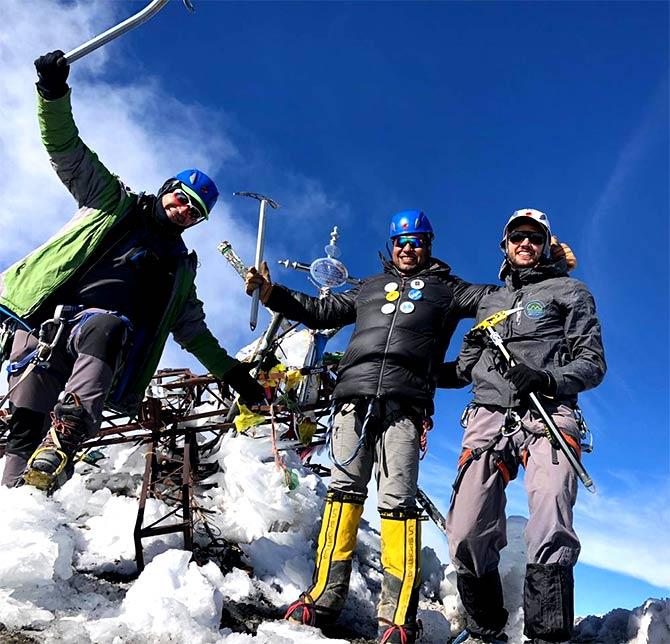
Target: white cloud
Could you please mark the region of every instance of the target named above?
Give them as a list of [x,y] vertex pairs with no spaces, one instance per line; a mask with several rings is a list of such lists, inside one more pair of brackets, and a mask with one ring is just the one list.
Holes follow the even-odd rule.
[[625,484],[628,477],[623,476],[616,495],[606,489],[595,495],[590,495],[583,492],[576,508],[575,521],[582,545],[581,562],[629,575],[661,587],[670,587],[670,543],[667,536],[670,525],[670,495],[667,478],[648,482],[631,481],[629,487]]

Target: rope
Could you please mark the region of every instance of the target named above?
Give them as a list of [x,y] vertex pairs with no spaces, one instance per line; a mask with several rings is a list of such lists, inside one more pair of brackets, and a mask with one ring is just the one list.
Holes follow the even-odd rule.
[[371,399],[369,403],[361,429],[361,433],[358,441],[352,453],[349,458],[343,461],[339,461],[335,456],[333,446],[332,437],[332,433],[335,410],[335,405],[333,404],[328,422],[328,427],[326,435],[326,442],[328,446],[329,456],[334,464],[341,469],[351,464],[358,454],[366,441],[368,423],[372,414],[374,399]]

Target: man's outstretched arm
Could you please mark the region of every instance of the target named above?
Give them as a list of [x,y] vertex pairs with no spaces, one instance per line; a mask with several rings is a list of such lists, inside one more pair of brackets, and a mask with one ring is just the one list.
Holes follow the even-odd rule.
[[121,183],[99,160],[96,154],[89,149],[81,140],[73,118],[70,100],[71,93],[66,81],[69,73],[69,67],[65,62],[62,51],[53,51],[35,60],[35,65],[39,79],[37,83],[38,103],[38,118],[42,140],[53,167],[61,180],[75,198],[79,206],[113,212],[125,193]]

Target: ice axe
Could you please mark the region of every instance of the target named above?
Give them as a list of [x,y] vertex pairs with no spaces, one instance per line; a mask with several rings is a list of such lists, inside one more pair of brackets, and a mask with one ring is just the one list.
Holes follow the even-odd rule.
[[[279,208],[279,204],[270,198],[261,194],[252,192],[235,192],[234,195],[256,199],[260,202],[259,209],[259,220],[257,237],[256,250],[254,265],[257,271],[260,271],[264,249],[266,220],[265,213],[266,205],[270,205],[274,209]],[[253,294],[250,318],[250,328],[253,332],[257,325],[257,321],[260,296],[260,289],[256,289]]]
[[[68,65],[80,59],[93,51],[142,24],[150,19],[166,6],[169,0],[154,0],[141,10],[122,22],[86,42],[65,54],[64,59]],[[190,12],[194,12],[194,6],[190,0],[183,0],[183,3]]]
[[[544,408],[536,393],[530,392],[528,396],[533,406],[544,422],[550,439],[564,454],[577,475],[589,492],[595,493],[595,484],[570,447],[551,417]],[[501,336],[495,328],[498,324],[517,312],[521,311],[525,307],[516,307],[516,308],[500,311],[483,320],[473,327],[469,333],[474,334],[483,334],[499,350],[510,368],[518,364],[507,349]]]

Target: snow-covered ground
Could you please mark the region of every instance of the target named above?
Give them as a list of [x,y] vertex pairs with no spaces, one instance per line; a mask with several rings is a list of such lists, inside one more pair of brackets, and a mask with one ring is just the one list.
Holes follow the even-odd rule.
[[[274,459],[270,438],[261,432],[254,438],[229,432],[212,458],[219,467],[197,490],[197,504],[206,511],[212,529],[221,538],[239,545],[243,554],[237,565],[221,570],[214,561],[199,566],[183,548],[181,536],[175,534],[144,540],[147,567],[137,578],[133,537],[145,448],[125,445],[108,447],[98,468],[81,462],[73,479],[50,498],[30,487],[0,490],[0,640],[110,644],[156,642],[289,644],[325,641],[325,637],[318,629],[290,624],[282,620],[283,611],[311,581],[314,549],[326,487],[320,478],[305,468],[291,451],[285,452],[286,463],[297,478],[298,485],[289,487]],[[364,521],[359,533],[348,602],[337,629],[329,633],[331,642],[348,642],[354,637],[375,637],[374,608],[381,581],[380,535]],[[670,600],[651,600],[635,611],[616,610],[605,617],[586,617],[578,626],[575,642],[658,644],[670,642]],[[422,596],[419,615],[424,627],[423,642],[444,644],[463,628],[453,570],[439,560],[432,550],[424,547]],[[500,569],[510,618],[507,628],[511,644],[523,643],[521,599],[525,565],[524,518],[511,517],[508,523],[508,547],[504,550]],[[152,499],[147,505],[144,525],[166,512],[164,503]],[[204,545],[207,538],[199,532],[195,540]]]
[[[133,533],[137,507],[138,479],[143,467],[144,456],[138,448],[111,447],[100,469],[80,464],[76,476],[51,498],[31,488],[0,489],[0,553],[0,621],[8,631],[20,631],[42,642],[106,642],[272,643],[313,642],[324,638],[317,629],[290,625],[280,620],[282,611],[310,582],[314,546],[325,487],[318,477],[301,467],[296,459],[287,463],[298,474],[299,486],[290,491],[275,464],[269,439],[255,439],[231,433],[225,437],[216,458],[222,470],[208,480],[214,485],[198,495],[201,506],[215,511],[212,519],[223,538],[241,544],[245,564],[254,574],[238,568],[223,573],[213,561],[199,567],[181,547],[181,538],[176,534],[145,541],[148,565],[134,582],[107,581],[135,571]],[[603,618],[588,617],[581,622],[577,641],[649,643],[670,642],[670,602],[655,600],[632,613],[619,610]],[[444,643],[461,628],[461,622],[452,570],[440,562],[431,549],[424,549],[424,577],[420,616],[425,627],[424,642]],[[349,600],[341,623],[346,632],[372,635],[374,606],[381,578],[379,535],[365,524],[360,531]],[[509,522],[509,545],[504,552],[501,569],[510,619],[508,626],[511,642],[521,642],[521,595],[525,557],[522,534],[525,520],[514,516]],[[220,629],[222,609],[232,604],[259,605],[259,614],[276,616],[262,622],[255,636]],[[159,501],[148,504],[147,523],[165,509]],[[112,480],[115,493],[104,485]]]

